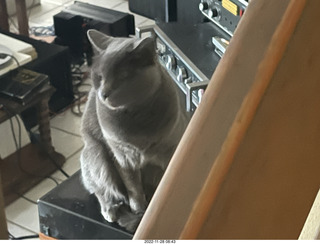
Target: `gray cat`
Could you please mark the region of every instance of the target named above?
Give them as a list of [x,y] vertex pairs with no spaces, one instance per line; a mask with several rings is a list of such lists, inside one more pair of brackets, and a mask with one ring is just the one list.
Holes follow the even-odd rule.
[[88,37],[96,53],[91,72],[93,83],[82,119],[82,134],[85,145],[81,155],[81,166],[83,183],[88,190],[96,195],[101,207],[101,213],[107,221],[117,223],[131,232],[135,231],[148,204],[184,132],[189,120],[179,98],[176,86],[157,60],[155,49],[155,41],[151,38],[142,39],[130,38],[116,38],[107,36],[95,30],[88,30]]

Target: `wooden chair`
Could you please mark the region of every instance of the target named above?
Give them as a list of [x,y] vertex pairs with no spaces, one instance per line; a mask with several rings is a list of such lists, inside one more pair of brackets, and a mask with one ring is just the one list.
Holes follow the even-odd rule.
[[212,78],[201,103],[190,123],[151,202],[135,234],[134,239],[298,239],[320,185],[320,95],[320,33],[317,29],[319,17],[320,1],[308,0],[251,0],[225,54],[221,60]]
[[[3,194],[2,189],[1,172],[0,173],[0,239],[8,239],[7,223],[6,220],[4,208],[5,207]],[[1,157],[0,160],[1,162]]]
[[[17,19],[18,19],[19,33],[22,35],[29,36],[29,29],[27,13],[26,5],[26,1],[24,0],[15,0],[16,5]],[[0,0],[0,28],[6,31],[9,31],[8,13],[7,12],[6,0]]]

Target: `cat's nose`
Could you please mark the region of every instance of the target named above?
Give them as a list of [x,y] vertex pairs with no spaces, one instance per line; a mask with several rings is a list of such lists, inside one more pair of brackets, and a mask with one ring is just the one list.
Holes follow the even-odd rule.
[[105,101],[108,97],[108,94],[105,92],[104,93],[103,91],[102,96]]

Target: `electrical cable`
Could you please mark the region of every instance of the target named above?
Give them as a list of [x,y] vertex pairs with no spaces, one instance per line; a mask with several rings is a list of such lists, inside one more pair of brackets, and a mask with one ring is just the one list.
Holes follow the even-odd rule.
[[[15,134],[14,129],[12,118],[8,119],[10,120],[10,124],[12,135],[13,136],[17,152],[17,164],[19,168],[21,171],[22,172],[33,177],[36,177],[44,179],[49,179],[55,182],[56,185],[60,185],[59,184],[53,177],[49,176],[44,176],[36,175],[24,169],[21,164],[21,146],[22,142],[21,133],[21,125],[17,115],[15,115],[12,113],[10,111],[6,106],[3,106],[3,109],[11,116],[15,117],[18,125],[19,131],[19,140],[18,142]],[[15,192],[16,194],[35,204],[37,204],[37,203],[31,200],[26,198],[26,197],[16,191]]]
[[[21,162],[21,125],[19,120],[18,117],[5,106],[3,106],[3,108],[10,116],[15,117],[18,125],[19,131],[19,143],[16,143],[17,139],[16,138],[12,121],[12,118],[10,118],[11,124],[10,122],[12,134],[16,145],[16,149],[18,153],[17,155],[18,157],[18,163],[19,169],[23,172],[27,174],[35,177],[46,178],[50,179],[56,183],[58,186],[59,184],[55,179],[50,176],[40,176],[29,172],[22,167]],[[61,171],[61,173],[65,175],[68,179],[70,177],[55,161],[51,156],[49,153],[48,156],[51,162],[55,165],[57,169]],[[41,143],[38,144],[41,146]]]
[[[8,108],[3,105],[3,107],[7,112],[10,115],[16,117],[19,129],[19,139],[21,140],[21,127],[20,122],[15,114],[16,113],[10,112]],[[52,157],[52,156],[48,154],[50,160],[57,168],[59,170],[68,178],[70,177],[55,161]],[[20,64],[19,62],[13,55],[5,53],[0,53],[0,58],[4,59],[5,58],[8,56],[12,57],[15,61],[17,63],[18,69],[20,68]],[[11,120],[10,118],[10,122],[13,136],[15,143],[15,144],[17,151],[20,147],[21,149],[21,143],[20,141],[19,147],[16,140],[16,137],[14,132],[13,125]],[[42,177],[44,176],[40,176],[34,175],[30,173],[23,169],[21,165],[19,164],[20,168],[24,173],[35,176],[36,177]],[[57,185],[59,184],[57,181],[50,177],[46,177],[44,178],[48,178],[54,181]],[[20,158],[19,160],[18,162],[21,162]],[[19,158],[19,154],[18,152],[18,156]],[[40,145],[42,144],[40,143],[39,143]]]
[[71,68],[72,82],[73,87],[73,91],[75,99],[73,101],[69,106],[67,106],[62,110],[57,113],[53,111],[49,111],[51,112],[49,113],[55,116],[59,115],[63,113],[67,110],[70,109],[71,112],[75,115],[79,117],[81,117],[83,113],[81,110],[81,105],[85,103],[86,103],[88,95],[90,89],[88,90],[80,91],[81,88],[86,87],[92,88],[90,84],[83,84],[84,80],[88,77],[88,72],[84,71],[81,70],[84,64],[80,65],[71,64]]
[[[88,72],[85,72],[81,70],[83,64],[81,65],[72,65],[71,74],[72,72],[72,77],[73,91],[76,98],[74,103],[72,107],[71,108],[71,112],[75,115],[81,117],[83,113],[81,110],[81,105],[85,103],[87,100],[87,96],[89,91],[80,91],[81,86],[82,87],[87,86],[91,88],[91,85],[87,84],[83,84],[84,80],[88,77]],[[76,110],[77,107],[77,112]]]
[[7,57],[11,57],[16,63],[18,67],[19,70],[20,68],[20,64],[16,57],[13,55],[6,53],[0,53],[0,59],[3,59]]

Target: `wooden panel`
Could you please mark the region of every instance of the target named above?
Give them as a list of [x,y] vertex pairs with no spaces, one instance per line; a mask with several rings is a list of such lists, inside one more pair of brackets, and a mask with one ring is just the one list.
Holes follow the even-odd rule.
[[44,234],[40,232],[39,235],[39,239],[42,240],[58,240],[56,239],[51,237]]
[[[278,239],[297,239],[320,185],[320,163],[319,139],[320,127],[320,116],[318,112],[320,108],[320,79],[320,49],[318,45],[320,34],[314,32],[313,23],[317,18],[320,1],[307,1],[301,17],[284,54],[283,58],[274,74],[251,123],[232,160],[232,166],[221,187],[208,216],[197,238]],[[305,38],[312,35],[314,38]]]
[[[286,0],[278,2],[276,6],[268,1],[253,1],[249,6],[236,32],[224,57],[220,62],[208,87],[201,103],[190,123],[177,149],[154,197],[134,237],[144,239],[170,238],[174,239],[178,238],[187,220],[197,196],[201,189],[213,163],[220,151],[224,141],[239,109],[254,80],[258,65],[263,58],[271,40],[272,36],[280,21],[287,6],[290,1]],[[269,12],[273,12],[273,19],[269,18]],[[264,19],[271,19],[266,23]],[[258,29],[260,31],[252,31]]]
[[319,105],[320,77],[320,48],[316,45],[320,38],[320,34],[314,31],[320,2],[303,0],[275,1],[252,0],[251,1],[226,53],[218,66],[206,91],[203,101],[195,114],[135,235],[135,239],[183,238],[226,239],[273,239],[285,238],[294,239],[298,237],[320,183],[319,170],[320,151],[318,151],[320,123]]
[[9,27],[8,16],[7,9],[6,0],[0,0],[0,28],[6,31],[9,31]]
[[16,5],[17,17],[18,21],[19,31],[20,34],[25,36],[29,36],[29,28],[27,12],[26,5],[26,0],[15,0]]

